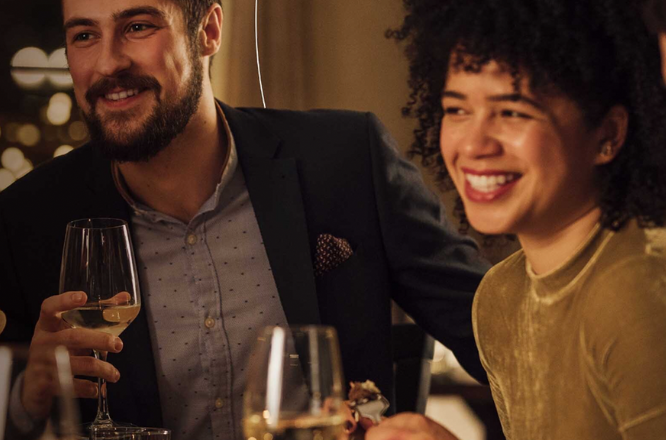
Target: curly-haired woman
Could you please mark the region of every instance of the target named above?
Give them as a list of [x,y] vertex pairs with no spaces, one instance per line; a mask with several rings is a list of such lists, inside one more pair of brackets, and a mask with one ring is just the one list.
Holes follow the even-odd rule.
[[[438,172],[439,178],[454,185],[463,201],[466,217],[474,228],[485,234],[516,234],[523,248],[489,271],[478,289],[473,310],[475,335],[506,436],[510,440],[563,439],[665,439],[666,431],[666,229],[662,229],[666,214],[666,93],[660,76],[658,43],[642,22],[641,2],[622,0],[404,0],[408,14],[401,28],[390,33],[395,39],[408,41],[407,53],[411,64],[412,99],[407,110],[420,119],[413,151]],[[416,415],[399,415],[368,431],[369,440],[416,436],[447,438],[447,430]]]

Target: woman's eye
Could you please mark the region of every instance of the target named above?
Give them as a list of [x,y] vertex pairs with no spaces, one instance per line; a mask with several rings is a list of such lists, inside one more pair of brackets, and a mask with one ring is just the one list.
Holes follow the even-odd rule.
[[454,116],[461,116],[466,114],[464,110],[462,108],[458,107],[444,107],[443,111],[445,116],[449,115]]
[[510,118],[533,119],[532,118],[529,114],[524,113],[513,110],[502,110],[501,114],[503,117]]

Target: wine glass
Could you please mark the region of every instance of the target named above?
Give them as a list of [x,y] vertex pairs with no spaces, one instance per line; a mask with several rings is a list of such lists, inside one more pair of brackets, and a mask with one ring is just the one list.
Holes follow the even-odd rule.
[[267,327],[260,335],[251,354],[244,403],[243,427],[246,440],[270,440],[275,439],[298,440],[333,440],[343,436],[346,419],[344,407],[343,375],[336,331],[331,327],[320,326],[286,327]]
[[171,440],[171,432],[172,431],[160,428],[154,428],[122,427],[117,426],[113,427],[103,427],[99,429],[93,428],[91,430],[89,440]]
[[[73,327],[91,329],[119,336],[137,316],[140,310],[140,292],[134,255],[128,225],[124,220],[108,218],[94,218],[71,221],[67,226],[61,266],[60,285],[60,293],[71,291],[84,291],[87,295],[87,302],[84,306],[62,313],[62,319]],[[98,378],[98,412],[90,427],[111,426],[119,426],[110,418],[107,397],[105,380]],[[106,360],[106,353],[92,352],[97,359]]]
[[10,440],[21,438],[29,438],[37,440],[78,440],[82,439],[79,429],[79,414],[73,390],[73,381],[68,350],[64,347],[32,346],[32,355],[45,360],[44,365],[48,365],[50,369],[41,376],[40,380],[49,381],[54,393],[53,397],[43,399],[43,413],[39,416],[28,416],[21,401],[20,392],[25,371],[28,363],[29,351],[27,346],[11,345],[0,345],[0,439]]

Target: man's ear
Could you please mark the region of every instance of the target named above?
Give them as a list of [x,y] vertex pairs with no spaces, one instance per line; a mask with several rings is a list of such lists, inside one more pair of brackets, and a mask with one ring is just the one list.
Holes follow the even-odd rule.
[[627,109],[622,105],[615,105],[607,113],[599,128],[599,140],[598,151],[595,157],[595,165],[603,165],[609,163],[615,158],[624,144],[626,138],[629,120],[629,115]]
[[203,56],[214,56],[218,51],[221,44],[223,20],[223,12],[221,7],[218,3],[214,3],[206,13],[202,22],[202,27],[200,37],[200,42]]

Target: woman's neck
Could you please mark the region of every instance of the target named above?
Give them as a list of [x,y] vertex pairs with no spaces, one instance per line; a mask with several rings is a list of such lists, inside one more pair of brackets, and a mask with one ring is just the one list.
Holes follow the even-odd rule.
[[591,232],[601,216],[601,211],[599,207],[595,206],[570,223],[559,229],[545,234],[518,234],[518,238],[521,244],[528,262],[536,275],[546,273],[556,268],[568,259]]

